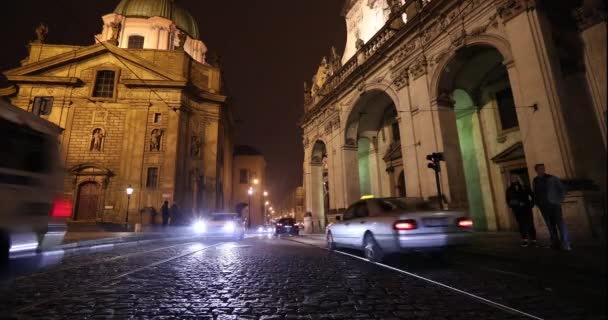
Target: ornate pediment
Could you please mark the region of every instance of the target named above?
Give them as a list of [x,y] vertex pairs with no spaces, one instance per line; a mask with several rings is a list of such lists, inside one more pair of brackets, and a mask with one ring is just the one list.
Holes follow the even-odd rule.
[[507,148],[491,159],[496,163],[500,163],[509,161],[513,160],[524,159],[525,155],[522,142],[518,142]]

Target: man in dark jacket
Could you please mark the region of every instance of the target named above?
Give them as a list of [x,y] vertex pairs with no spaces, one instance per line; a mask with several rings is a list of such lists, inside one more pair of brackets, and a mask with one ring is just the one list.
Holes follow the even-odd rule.
[[553,248],[566,250],[567,251],[571,250],[568,232],[562,214],[561,203],[564,199],[566,191],[563,185],[558,177],[552,175],[546,174],[544,164],[538,164],[534,166],[537,174],[533,182],[534,188],[535,202],[541,212],[549,231]]
[[508,205],[512,210],[518,224],[522,242],[521,247],[527,247],[530,241],[532,246],[537,246],[536,237],[536,232],[533,220],[533,216],[532,209],[534,205],[534,199],[532,191],[521,180],[520,176],[513,175],[511,178],[511,184],[507,190],[506,197]]
[[168,225],[170,215],[169,208],[169,202],[165,200],[161,208],[162,222],[162,224],[164,227]]

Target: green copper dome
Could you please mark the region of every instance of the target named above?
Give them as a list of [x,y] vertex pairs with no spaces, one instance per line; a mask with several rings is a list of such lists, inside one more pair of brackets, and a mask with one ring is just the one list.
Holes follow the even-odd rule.
[[137,17],[148,18],[157,16],[172,20],[179,29],[187,33],[192,38],[199,39],[198,24],[191,14],[174,2],[176,0],[121,0],[114,12],[127,17]]

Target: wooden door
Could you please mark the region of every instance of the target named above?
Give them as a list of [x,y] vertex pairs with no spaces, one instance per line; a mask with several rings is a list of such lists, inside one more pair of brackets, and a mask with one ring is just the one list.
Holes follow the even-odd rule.
[[98,183],[94,182],[86,182],[81,184],[78,190],[78,194],[77,207],[75,218],[77,220],[95,220],[97,216],[97,212],[99,207],[100,187]]

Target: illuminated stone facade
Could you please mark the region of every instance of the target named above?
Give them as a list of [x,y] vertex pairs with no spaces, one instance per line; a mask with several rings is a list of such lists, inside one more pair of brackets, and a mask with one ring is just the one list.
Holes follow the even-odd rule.
[[[534,175],[533,165],[544,162],[549,172],[562,178],[571,188],[563,205],[565,217],[573,232],[581,235],[598,236],[604,233],[606,182],[606,11],[597,1],[586,1],[580,9],[568,1],[504,0],[480,1],[416,0],[396,1],[353,0],[346,3],[344,13],[347,25],[346,49],[340,57],[333,48],[322,62],[310,85],[304,84],[305,114],[301,122],[305,152],[304,167],[306,210],[312,213],[313,220],[330,221],[363,195],[434,198],[437,194],[433,171],[427,168],[426,155],[442,151],[447,159],[442,164],[441,184],[447,207],[469,209],[478,230],[513,230],[516,224],[505,200],[505,191],[511,175],[519,175],[528,183]],[[540,215],[536,215],[538,226],[542,225]]]
[[[60,145],[63,163],[67,173],[63,192],[74,200],[74,221],[123,223],[126,219],[127,205],[126,187],[130,185],[135,189],[130,201],[129,222],[141,222],[140,210],[150,206],[159,211],[164,200],[177,203],[185,217],[227,209],[231,212],[233,121],[221,88],[220,69],[205,63],[202,41],[189,38],[190,48],[161,44],[150,47],[150,43],[162,43],[147,36],[158,31],[156,23],[163,23],[168,31],[176,34],[182,32],[171,20],[155,17],[137,20],[130,20],[114,13],[104,17],[104,31],[94,44],[89,46],[69,46],[44,43],[45,30],[39,27],[39,39],[29,45],[29,55],[18,68],[4,72],[13,86],[2,91],[14,105],[38,114],[64,129]],[[146,37],[142,49],[127,48],[128,33],[136,30]],[[108,26],[109,18],[124,22],[122,36],[114,36]],[[147,23],[154,19],[154,25]]]

